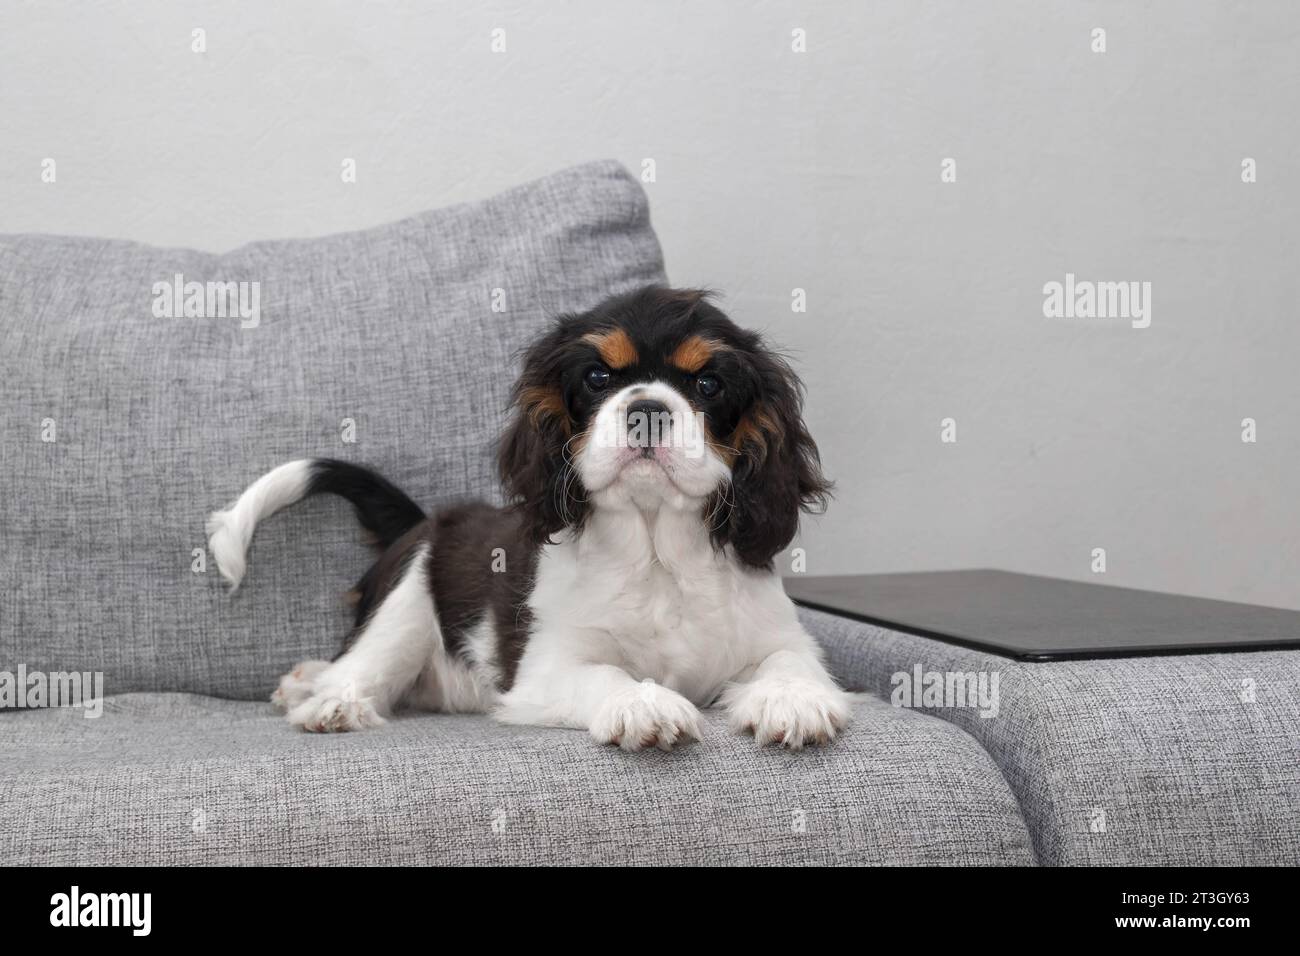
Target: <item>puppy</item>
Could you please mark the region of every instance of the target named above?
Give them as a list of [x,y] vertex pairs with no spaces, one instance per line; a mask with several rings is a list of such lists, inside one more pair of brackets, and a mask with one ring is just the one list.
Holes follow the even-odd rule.
[[830,741],[849,721],[849,699],[825,671],[818,646],[801,626],[772,562],[797,531],[800,511],[824,507],[829,487],[801,415],[802,387],[787,364],[710,303],[707,293],[652,287],[608,300],[590,312],[562,317],[527,351],[498,458],[508,507],[471,502],[429,515],[383,477],[349,463],[320,459],[292,461],[259,478],[229,509],[212,514],[207,524],[211,554],[233,589],[240,581],[256,523],[309,494],[331,493],[348,499],[381,552],[355,589],[355,629],[334,661],[306,661],[284,677],[272,699],[296,726],[319,733],[375,727],[400,707],[452,712],[489,712],[503,722],[587,729],[600,744],[665,749],[700,736],[700,708],[721,704],[734,730],[794,749]]

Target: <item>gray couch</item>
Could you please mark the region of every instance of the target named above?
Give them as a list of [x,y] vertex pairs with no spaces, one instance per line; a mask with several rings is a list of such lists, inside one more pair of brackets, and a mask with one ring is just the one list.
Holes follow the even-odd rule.
[[[623,754],[574,731],[505,727],[479,716],[411,715],[364,733],[315,737],[294,731],[266,702],[278,676],[299,660],[332,655],[348,625],[341,597],[369,560],[345,505],[314,500],[259,529],[247,583],[229,596],[204,550],[203,517],[258,475],[286,459],[321,454],[372,463],[428,507],[471,496],[497,497],[491,459],[518,350],[552,313],[587,308],[608,294],[665,278],[643,191],[616,163],[578,167],[483,202],[431,212],[390,226],[322,239],[255,243],[221,256],[94,239],[0,236],[1,411],[8,426],[0,450],[1,673],[102,672],[105,696],[98,718],[82,708],[29,707],[0,714],[0,860],[44,864],[425,863],[816,863],[983,864],[1295,862],[1300,833],[1296,730],[1300,725],[1300,654],[1223,655],[1043,665],[1020,664],[810,611],[803,615],[845,685],[862,690],[851,730],[830,747],[797,753],[757,748],[710,715],[704,741],[676,753]],[[919,663],[942,669],[1000,669],[1002,714],[904,710],[889,705],[889,675]],[[256,310],[224,316],[206,283],[256,283]],[[1243,703],[1234,690],[1247,675],[1261,677],[1255,702]],[[186,318],[186,282],[204,285]]]

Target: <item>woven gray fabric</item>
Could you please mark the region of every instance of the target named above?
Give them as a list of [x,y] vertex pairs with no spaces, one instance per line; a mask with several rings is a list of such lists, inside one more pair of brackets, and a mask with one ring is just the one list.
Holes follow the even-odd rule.
[[892,674],[925,671],[999,673],[999,715],[985,718],[972,708],[924,709],[969,731],[993,757],[1018,797],[1042,864],[1223,865],[1296,865],[1300,837],[1300,652],[1288,651],[1025,663],[801,608],[800,617],[827,650],[832,669],[845,684],[889,700],[895,689]]
[[584,732],[501,726],[482,716],[410,715],[362,733],[318,736],[295,731],[267,705],[178,694],[131,694],[108,698],[102,717],[90,720],[74,709],[14,712],[0,719],[0,855],[8,864],[323,864],[327,863],[702,864],[964,864],[1033,863],[1029,838],[1013,797],[993,763],[966,733],[942,721],[864,699],[847,734],[827,748],[790,753],[729,734],[718,712],[707,712],[705,740],[673,753],[628,754],[595,744]]
[[[0,236],[0,409],[7,439],[0,443],[0,577],[6,592],[0,617],[0,669],[103,670],[107,693],[146,689],[195,691],[233,698],[264,699],[281,673],[300,659],[334,655],[349,622],[342,597],[370,560],[348,508],[338,501],[309,502],[258,529],[246,584],[228,599],[209,559],[204,573],[193,573],[193,549],[205,547],[204,519],[272,466],[304,456],[329,456],[373,464],[426,507],[463,497],[497,495],[491,460],[520,348],[541,328],[547,315],[587,308],[612,293],[665,279],[642,188],[616,162],[601,162],[569,170],[478,203],[455,206],[370,230],[318,239],[258,242],[220,256],[89,238]],[[260,322],[245,329],[238,317],[155,318],[155,282],[171,283],[178,273],[188,282],[258,282]]]

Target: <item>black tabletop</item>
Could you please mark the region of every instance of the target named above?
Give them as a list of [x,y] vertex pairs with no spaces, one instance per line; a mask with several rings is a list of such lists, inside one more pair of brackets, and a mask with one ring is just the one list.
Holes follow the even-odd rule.
[[1300,648],[1300,611],[1295,611],[990,570],[964,570],[939,572],[817,577],[794,576],[785,578],[786,591],[798,604],[889,628],[1025,660],[1044,660]]

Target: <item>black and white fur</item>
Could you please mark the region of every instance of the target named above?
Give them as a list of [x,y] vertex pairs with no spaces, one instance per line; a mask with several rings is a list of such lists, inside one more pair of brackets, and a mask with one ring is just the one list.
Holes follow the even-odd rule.
[[[376,726],[402,707],[451,712],[489,712],[501,722],[584,728],[600,743],[667,749],[700,735],[699,708],[721,705],[735,730],[792,748],[829,741],[849,722],[849,699],[826,672],[817,646],[800,624],[771,561],[795,534],[800,509],[824,503],[827,487],[801,416],[801,390],[794,373],[753,334],[738,328],[701,293],[652,287],[608,301],[589,313],[562,317],[528,351],[499,458],[508,507],[474,503],[442,509],[430,516],[384,478],[354,464],[318,459],[289,462],[260,477],[232,506],[208,519],[209,547],[224,578],[237,588],[257,522],[309,495],[328,492],[348,499],[379,548],[379,558],[356,586],[356,628],[336,660],[303,662],[282,678],[273,698],[294,725],[310,731],[344,731]],[[663,431],[652,441],[610,442],[608,435],[626,435],[637,412],[629,409],[662,409]],[[688,423],[702,421],[706,428],[692,447]]]

